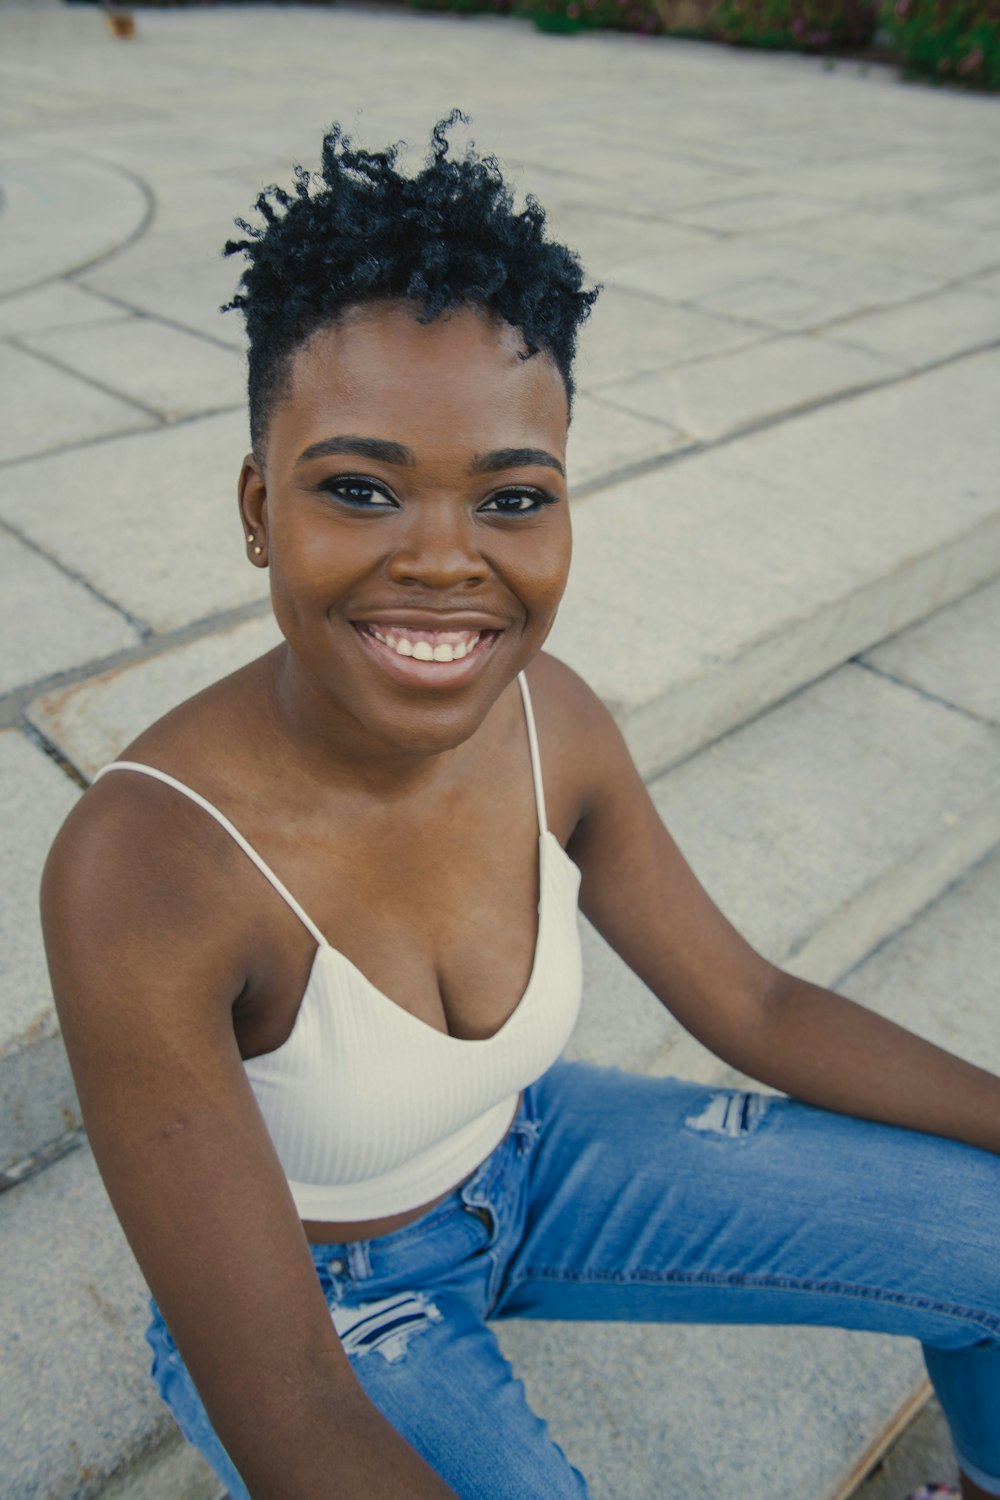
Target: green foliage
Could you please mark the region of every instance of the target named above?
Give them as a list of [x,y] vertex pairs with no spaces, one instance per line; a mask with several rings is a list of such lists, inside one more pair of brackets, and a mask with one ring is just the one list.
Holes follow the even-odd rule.
[[906,72],[1000,91],[1000,0],[406,0],[412,8],[468,13],[512,14],[531,19],[541,31],[571,33],[600,29],[709,38],[737,45],[819,52],[859,49],[871,42],[878,23],[891,41]]
[[884,0],[881,20],[897,50],[906,73],[911,76],[928,76],[941,80],[951,80],[990,90],[1000,90],[1000,0]]
[[877,16],[877,0],[718,0],[710,20],[711,33],[724,42],[768,48],[823,52],[832,49],[857,48],[869,42],[874,32]]
[[662,29],[657,12],[651,0],[517,0],[513,13],[531,18],[538,29],[543,31],[568,33],[597,29],[629,31],[651,34]]
[[455,14],[510,14],[510,0],[407,0],[411,8],[426,11],[445,11]]

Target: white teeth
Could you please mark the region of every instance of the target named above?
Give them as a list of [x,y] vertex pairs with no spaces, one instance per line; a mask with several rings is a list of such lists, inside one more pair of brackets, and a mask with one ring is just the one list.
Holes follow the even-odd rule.
[[442,643],[433,647],[428,641],[411,642],[408,638],[398,638],[391,633],[383,634],[374,626],[369,626],[372,635],[399,655],[423,661],[431,661],[443,663],[463,660],[471,652],[480,640],[481,632],[475,632],[468,640],[455,643]]

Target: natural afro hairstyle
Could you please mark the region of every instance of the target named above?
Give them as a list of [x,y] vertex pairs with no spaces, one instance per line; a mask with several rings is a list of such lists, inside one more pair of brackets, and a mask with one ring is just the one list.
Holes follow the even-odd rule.
[[395,170],[400,144],[375,152],[355,148],[336,123],[324,137],[321,175],[296,167],[294,193],[272,185],[255,199],[264,227],[236,221],[248,238],[226,243],[224,253],[246,255],[239,291],[225,309],[242,309],[248,337],[250,430],[254,452],[262,458],[269,415],[287,388],[292,356],[318,328],[332,324],[347,307],[383,299],[409,299],[420,321],[429,322],[451,309],[469,305],[490,311],[521,332],[528,357],[541,350],[549,355],[562,375],[571,405],[573,393],[572,367],[578,330],[600,289],[582,290],[583,271],[576,253],[544,237],[545,213],[530,195],[522,212],[514,212],[512,194],[494,157],[480,158],[470,144],[461,160],[450,157],[447,130],[468,118],[455,109],[434,127],[426,165],[410,178]]

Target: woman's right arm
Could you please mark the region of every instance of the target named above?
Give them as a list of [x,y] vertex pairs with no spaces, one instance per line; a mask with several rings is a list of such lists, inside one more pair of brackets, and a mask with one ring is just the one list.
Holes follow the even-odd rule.
[[[42,882],[43,925],[55,1000],[91,1146],[114,1208],[219,1436],[255,1500],[354,1500],[455,1500],[453,1492],[378,1412],[355,1377],[332,1323],[290,1192],[243,1069],[232,1024],[232,1004],[246,980],[240,961],[238,890],[224,884],[212,862],[176,832],[187,811],[167,810],[174,837],[164,837],[164,803],[140,811],[135,795],[102,784],[80,802],[53,846]],[[198,831],[203,850],[215,834]]]

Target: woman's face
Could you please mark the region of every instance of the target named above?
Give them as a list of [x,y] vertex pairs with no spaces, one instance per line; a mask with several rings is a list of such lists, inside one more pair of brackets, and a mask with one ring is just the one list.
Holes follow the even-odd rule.
[[552,624],[566,581],[571,545],[565,470],[567,399],[562,377],[546,354],[522,359],[523,342],[515,330],[478,310],[464,309],[422,325],[407,304],[384,302],[353,308],[336,324],[317,332],[294,356],[289,389],[272,410],[263,469],[248,458],[239,484],[243,517],[269,567],[274,611],[291,653],[289,660],[319,707],[338,712],[385,746],[423,754],[450,747],[471,735],[505,687],[539,650]]

